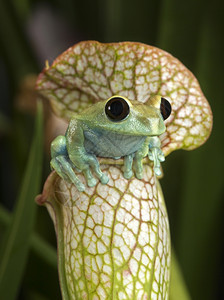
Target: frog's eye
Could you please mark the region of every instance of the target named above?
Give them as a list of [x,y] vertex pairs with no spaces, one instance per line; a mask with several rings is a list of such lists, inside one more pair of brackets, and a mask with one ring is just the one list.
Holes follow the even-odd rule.
[[129,114],[130,110],[129,106],[127,102],[124,98],[120,97],[113,97],[115,98],[111,98],[106,104],[105,108],[105,112],[108,118],[113,121],[115,122],[124,120]]
[[168,100],[164,99],[166,98],[161,98],[160,111],[164,120],[166,120],[170,115],[172,110],[171,105]]

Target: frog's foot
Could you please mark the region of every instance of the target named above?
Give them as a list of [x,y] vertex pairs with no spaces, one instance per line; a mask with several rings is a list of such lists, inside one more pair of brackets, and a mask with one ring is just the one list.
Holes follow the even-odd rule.
[[164,161],[165,161],[165,157],[164,154],[161,149],[157,147],[152,147],[154,148],[150,148],[149,151],[148,156],[150,160],[154,162],[154,171],[157,176],[159,176],[163,173],[161,173],[160,163]]
[[141,154],[137,152],[134,158],[134,166],[135,174],[136,178],[141,179],[143,178],[143,162],[144,154],[143,156],[141,152]]
[[134,155],[132,154],[125,156],[124,159],[124,172],[123,174],[124,178],[129,179],[132,177],[133,173],[132,169],[133,159]]
[[100,178],[101,183],[103,184],[107,184],[109,181],[109,177],[105,174],[102,172],[102,176]]
[[52,159],[50,163],[52,169],[54,169],[59,176],[66,181],[74,184],[80,192],[84,191],[85,190],[85,186],[84,185],[78,178],[73,170],[73,166],[71,162],[67,156],[63,155],[60,155],[53,158]]
[[91,187],[95,186],[97,182],[95,178],[93,176],[89,168],[85,169],[87,170],[83,170],[83,173],[87,181],[88,186]]
[[95,186],[97,181],[96,180],[93,176],[91,171],[90,168],[91,167],[102,184],[107,184],[109,180],[108,176],[101,171],[99,163],[97,159],[94,155],[89,154],[85,154],[82,158],[84,162],[81,162],[83,163],[77,165],[78,168],[83,171],[85,177],[87,181],[88,186],[92,187]]
[[142,160],[136,160],[135,163],[135,174],[136,178],[141,179],[143,178],[143,167]]
[[143,145],[141,147],[136,153],[135,151],[134,158],[134,169],[136,178],[141,179],[143,178],[143,159],[146,155],[147,156],[149,149],[148,144],[149,136],[145,141]]

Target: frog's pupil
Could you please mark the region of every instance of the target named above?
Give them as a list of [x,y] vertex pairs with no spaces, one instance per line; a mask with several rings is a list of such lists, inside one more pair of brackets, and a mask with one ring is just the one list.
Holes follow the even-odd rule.
[[164,99],[166,98],[161,98],[160,111],[164,120],[165,120],[170,116],[172,109],[171,105],[168,100]]
[[123,106],[121,102],[119,101],[115,101],[107,108],[110,110],[111,114],[115,116],[119,116],[122,112],[123,110]]
[[105,112],[108,118],[113,121],[120,121],[126,118],[129,113],[129,106],[125,99],[124,99],[120,97],[113,97],[115,98],[111,98],[107,103],[105,107]]

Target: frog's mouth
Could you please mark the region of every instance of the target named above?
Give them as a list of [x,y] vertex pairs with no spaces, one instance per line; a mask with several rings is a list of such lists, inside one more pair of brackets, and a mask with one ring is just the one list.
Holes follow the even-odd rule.
[[[124,120],[119,122],[101,122],[96,124],[96,128],[99,130],[104,131],[109,135],[113,133],[116,135],[135,136],[158,136],[165,132],[166,128],[163,120],[160,114],[157,113],[156,117],[146,118],[143,116],[138,115],[138,117],[137,117],[131,113],[130,113],[128,117]],[[91,125],[87,127],[91,128]]]

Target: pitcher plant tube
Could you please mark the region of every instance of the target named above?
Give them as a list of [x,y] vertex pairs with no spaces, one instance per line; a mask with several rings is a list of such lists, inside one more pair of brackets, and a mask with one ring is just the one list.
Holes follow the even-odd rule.
[[[74,45],[57,58],[51,66],[47,66],[39,76],[36,85],[40,94],[49,100],[56,115],[68,121],[69,125],[65,135],[58,138],[55,149],[53,141],[51,166],[54,170],[47,179],[42,194],[36,197],[37,204],[46,206],[54,223],[57,236],[59,277],[63,299],[168,299],[171,263],[171,247],[168,217],[162,191],[158,179],[161,175],[160,162],[171,152],[178,149],[192,150],[198,147],[206,141],[210,134],[212,126],[212,115],[210,107],[201,90],[197,79],[181,62],[163,50],[140,43],[128,42],[103,44],[95,41],[86,41]],[[117,101],[115,111],[110,100]],[[109,115],[105,116],[105,108],[109,106]],[[107,120],[118,116],[119,120]]]

